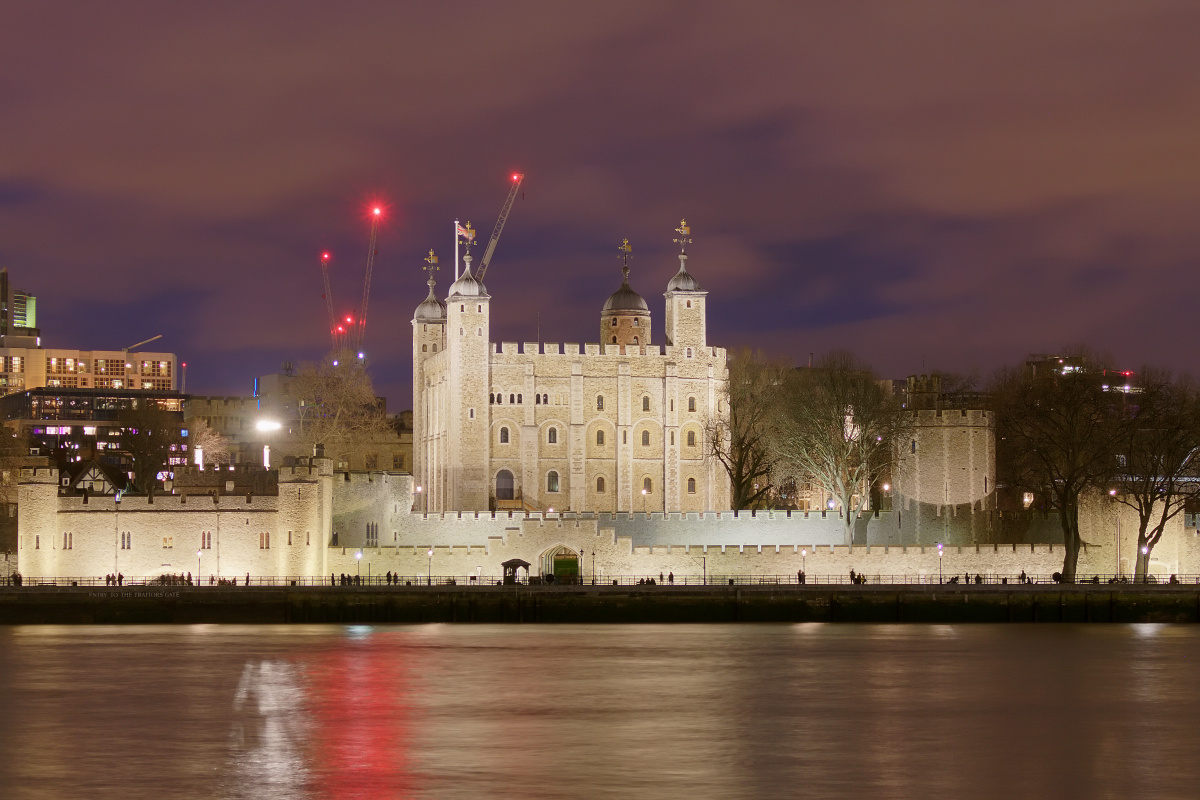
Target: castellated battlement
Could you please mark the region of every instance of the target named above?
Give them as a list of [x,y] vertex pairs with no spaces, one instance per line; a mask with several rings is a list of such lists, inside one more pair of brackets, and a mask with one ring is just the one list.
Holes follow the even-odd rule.
[[944,409],[940,410],[922,409],[912,412],[915,424],[924,427],[930,427],[943,426],[947,427],[968,426],[994,426],[994,416],[984,409]]
[[59,478],[59,471],[57,467],[45,466],[37,467],[22,467],[20,470],[20,481],[23,483],[36,484],[51,484],[57,487]]
[[[164,513],[169,512],[276,512],[279,508],[279,498],[275,495],[204,495],[196,496],[160,494],[152,497],[124,495],[118,504],[112,496],[97,496],[85,497],[78,495],[61,496],[56,499],[59,512],[112,514],[117,511],[122,514],[138,512]],[[169,529],[172,524],[170,518],[162,517],[163,529]]]
[[581,344],[575,343],[491,342],[491,355],[512,356],[542,355],[547,356],[607,356],[612,357],[617,356],[640,355],[652,357],[665,357],[669,360],[688,357],[689,350],[692,358],[725,358],[727,349],[713,346],[697,347],[687,347],[667,345],[648,344],[637,346],[591,343]]

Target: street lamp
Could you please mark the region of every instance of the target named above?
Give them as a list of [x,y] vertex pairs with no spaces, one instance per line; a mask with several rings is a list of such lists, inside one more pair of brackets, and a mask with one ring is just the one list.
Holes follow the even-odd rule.
[[421,503],[422,486],[418,485],[415,489],[418,496],[417,501],[418,499],[418,505],[422,505],[422,511],[426,510]]
[[943,548],[943,544],[939,542],[937,546],[938,547],[939,565],[939,584],[942,583],[943,576],[942,567]]
[[200,577],[201,575],[201,562],[202,550],[198,550],[197,553],[198,566],[197,568],[196,581],[195,585],[199,586],[201,583]]
[[643,513],[646,514],[647,505],[646,494],[647,496],[647,491],[644,487],[641,491],[643,498]]
[[802,571],[805,575],[806,580],[806,563],[807,549],[802,547]]
[[[280,430],[283,425],[279,422],[274,420],[262,419],[256,422],[256,430],[265,434]],[[270,446],[264,441],[263,450],[263,465],[265,469],[270,469]]]
[[431,565],[433,553],[434,552],[432,548],[430,548],[427,553],[428,559],[428,585],[432,586],[431,573]]
[[1143,582],[1148,584],[1148,546],[1144,545],[1141,549],[1143,564]]
[[356,553],[357,571],[358,577],[361,578],[361,562],[362,554],[361,550]]

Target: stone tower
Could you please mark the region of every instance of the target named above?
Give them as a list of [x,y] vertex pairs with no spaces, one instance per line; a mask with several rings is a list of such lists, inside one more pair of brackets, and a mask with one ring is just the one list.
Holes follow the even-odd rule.
[[651,344],[651,318],[647,302],[629,286],[629,258],[631,248],[626,238],[619,249],[623,259],[623,282],[620,288],[608,298],[602,310],[601,319],[600,342],[609,347],[616,345],[620,347],[620,352],[624,353],[626,347],[630,347],[634,353],[640,352],[639,348]]
[[471,258],[469,251],[464,257],[464,272],[451,286],[447,302],[446,346],[447,378],[443,403],[446,410],[446,463],[443,469],[447,482],[444,509],[488,509],[490,494],[490,407],[488,401],[490,378],[489,360],[490,342],[490,298],[483,284],[474,278],[471,271]]
[[666,299],[665,310],[666,343],[670,346],[698,349],[706,346],[706,325],[705,300],[707,293],[687,270],[686,244],[691,242],[690,231],[685,220],[681,220],[681,225],[676,230],[680,237],[674,240],[682,246],[678,257],[680,264],[678,271],[669,282],[664,295]]
[[431,384],[436,380],[436,370],[426,369],[432,360],[445,357],[438,354],[445,351],[447,308],[435,295],[436,257],[431,249],[427,262],[429,294],[416,309],[413,320],[413,408],[414,436],[412,474],[421,491],[416,493],[414,510],[420,512],[436,508],[441,498],[442,482],[434,478],[438,474],[437,447],[444,420],[438,413],[437,392]]

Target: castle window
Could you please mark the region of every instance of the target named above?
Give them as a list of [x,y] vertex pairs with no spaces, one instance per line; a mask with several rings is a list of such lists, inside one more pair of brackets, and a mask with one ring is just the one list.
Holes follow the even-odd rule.
[[554,427],[549,427],[547,434],[547,444],[557,444],[557,429]]
[[556,493],[560,491],[559,486],[559,476],[557,472],[552,470],[547,475],[547,492],[552,493]]
[[540,405],[541,403],[541,395],[535,395],[535,405]]
[[428,344],[422,344],[422,352],[427,352],[428,350]]
[[393,453],[393,470],[397,471],[401,471],[405,469],[405,461],[403,453]]
[[627,431],[622,431],[622,444],[627,444]]
[[287,543],[290,547],[293,543],[292,538],[292,532],[290,529],[288,532],[288,541]]
[[496,498],[499,500],[513,500],[515,491],[513,474],[508,469],[498,471],[496,478]]
[[915,454],[916,452],[916,442],[914,438],[911,442],[911,453]]
[[652,492],[652,481],[650,477],[645,477],[643,483],[643,492],[648,494]]
[[617,342],[617,337],[615,336],[612,337],[612,342],[610,343],[616,344]]
[[688,412],[696,412],[696,402],[694,397],[688,397]]
[[469,419],[474,419],[475,417],[475,409],[471,408],[470,410],[469,408]]
[[460,328],[460,336],[463,336],[464,334],[464,330],[461,326]]
[[438,353],[438,346],[435,342],[432,347],[432,352],[436,353],[437,351]]
[[509,443],[509,429],[506,427],[501,427],[499,433],[499,441],[501,444],[505,444]]
[[510,394],[509,399],[509,403],[514,405],[515,401],[515,394]]
[[693,431],[688,431],[687,436],[687,446],[694,447],[696,443],[695,432]]
[[612,327],[617,327],[618,323],[618,321],[615,317],[611,319]]
[[692,347],[691,349],[690,347],[686,349],[686,357],[691,359],[693,355],[692,351]]
[[270,549],[270,541],[269,532],[263,530],[260,534],[260,549]]
[[639,318],[634,318],[633,322],[633,326],[636,327],[640,327],[640,322]]
[[311,540],[311,531],[306,531],[306,546],[310,546]]
[[690,494],[695,494],[696,490],[696,482],[694,478],[689,477],[687,483],[687,492]]
[[650,411],[650,398],[647,396],[643,396],[642,401],[642,410],[647,412]]
[[692,307],[692,303],[691,300],[687,300],[686,303],[686,308],[690,308]]
[[674,402],[673,398],[669,400],[669,405],[670,411],[674,412]]
[[604,399],[602,395],[601,396],[597,396],[596,401],[596,410],[600,411],[604,410]]
[[650,446],[650,434],[648,430],[643,430],[641,436],[641,441],[643,446]]
[[465,304],[460,304],[460,312],[465,312]]
[[522,404],[523,400],[522,395],[518,393],[516,397],[516,400],[517,404]]
[[[40,535],[35,535],[35,550],[40,549]],[[123,544],[121,549],[125,549]],[[124,539],[121,540],[124,542]]]
[[598,430],[596,433],[596,444],[599,446],[603,446],[605,442],[605,436],[603,430]]
[[542,404],[544,405],[548,405],[548,394],[543,394],[542,397]]
[[639,338],[635,336],[634,338],[633,336],[633,343],[635,346],[639,344]]
[[674,431],[670,431],[670,443],[672,446],[675,444],[675,440]]
[[495,393],[490,393],[489,396],[489,400],[490,404],[495,404]]
[[606,489],[605,484],[605,480],[602,476],[597,478],[596,487],[596,493],[605,493]]
[[477,327],[477,336],[482,336],[482,329],[481,327]]
[[478,313],[482,313],[482,305],[480,304],[478,305],[477,306],[477,311]]

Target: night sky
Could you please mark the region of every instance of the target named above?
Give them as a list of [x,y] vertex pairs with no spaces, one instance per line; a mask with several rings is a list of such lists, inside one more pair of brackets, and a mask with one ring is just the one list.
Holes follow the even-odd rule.
[[1192,313],[1200,283],[1200,3],[1067,0],[1058,2],[504,3],[290,2],[8,3],[0,14],[0,265],[37,298],[45,346],[116,349],[153,336],[189,364],[189,393],[250,394],[254,376],[321,356],[329,347],[318,255],[332,251],[335,305],[348,311],[359,304],[372,201],[385,204],[366,338],[373,376],[394,412],[411,406],[411,312],[426,294],[421,259],[432,246],[442,258],[439,294],[450,285],[453,219],[471,220],[486,241],[516,170],[528,176],[485,281],[492,296],[492,340],[563,342],[597,342],[600,307],[621,281],[616,247],[627,236],[634,247],[631,283],[651,303],[656,341],[662,342],[662,291],[677,266],[672,230],[684,216],[694,231],[688,266],[709,293],[709,342],[731,348],[751,346],[804,363],[811,352],[850,348],[888,378],[936,369],[987,374],[1026,355],[1084,341],[1132,369],[1149,362],[1200,375]]

